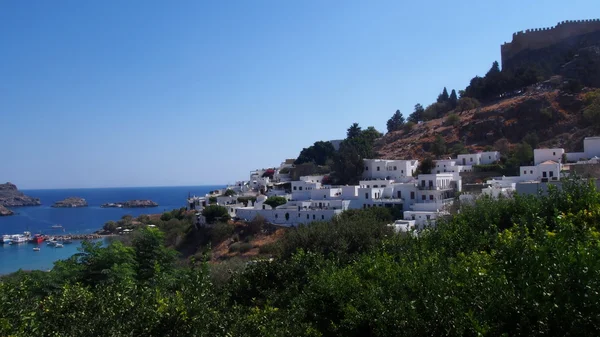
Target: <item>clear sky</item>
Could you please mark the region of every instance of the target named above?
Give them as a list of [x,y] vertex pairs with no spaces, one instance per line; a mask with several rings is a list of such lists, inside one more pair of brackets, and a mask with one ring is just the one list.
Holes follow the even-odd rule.
[[384,131],[386,121],[397,108],[408,116],[415,103],[430,104],[444,86],[462,90],[473,76],[485,74],[494,60],[500,60],[500,44],[510,40],[514,31],[555,25],[560,20],[600,18],[600,0],[576,0],[362,1],[341,0],[271,1],[150,1],[146,0],[34,1],[7,0],[0,3],[0,181],[10,181],[22,188],[53,188],[222,184],[246,178],[251,169],[277,165],[285,158],[296,158],[300,150],[317,140],[342,139],[348,126],[354,122]]

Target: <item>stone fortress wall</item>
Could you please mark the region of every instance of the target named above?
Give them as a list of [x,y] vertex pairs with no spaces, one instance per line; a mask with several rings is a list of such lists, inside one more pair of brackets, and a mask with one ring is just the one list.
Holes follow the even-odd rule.
[[570,20],[559,22],[556,26],[547,28],[529,29],[514,33],[512,38],[512,42],[501,45],[501,58],[503,67],[509,59],[524,50],[533,50],[547,47],[569,38],[580,35],[600,31],[600,19],[594,19],[590,20]]

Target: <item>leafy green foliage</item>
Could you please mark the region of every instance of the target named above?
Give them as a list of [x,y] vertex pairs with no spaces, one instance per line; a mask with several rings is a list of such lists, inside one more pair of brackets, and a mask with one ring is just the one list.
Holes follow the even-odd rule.
[[[442,335],[465,336],[594,336],[600,333],[600,215],[600,195],[593,182],[564,179],[562,191],[550,186],[547,195],[494,199],[483,198],[470,205],[462,205],[459,213],[438,223],[436,227],[418,231],[417,235],[394,235],[386,224],[392,220],[389,209],[378,207],[347,212],[328,223],[322,222],[288,231],[274,249],[275,260],[245,261],[237,258],[217,265],[203,263],[178,268],[173,262],[173,251],[163,247],[164,239],[157,230],[141,230],[130,248],[116,241],[105,247],[84,243],[80,255],[57,263],[51,272],[20,272],[0,278],[0,336],[435,336]],[[247,243],[239,242],[229,246],[234,252],[252,248]]]
[[417,169],[415,173],[415,176],[419,174],[430,174],[435,167],[435,163],[432,158],[428,157],[421,161],[420,161]]
[[279,196],[270,196],[264,202],[264,204],[271,206],[273,208],[283,205],[287,203],[287,199],[285,197]]
[[423,114],[425,110],[421,104],[417,103],[414,108],[413,114],[412,112],[407,119],[407,122],[411,122],[415,124],[422,120],[423,118]]
[[431,143],[431,152],[438,156],[440,156],[444,154],[446,154],[446,150],[447,150],[445,141],[440,135],[436,135],[435,139],[433,143]]
[[480,102],[476,99],[471,97],[462,97],[458,100],[457,104],[456,109],[459,112],[475,109],[479,107],[480,106]]
[[232,196],[236,195],[236,192],[231,189],[227,189],[224,193],[224,196]]
[[387,121],[387,131],[390,132],[394,131],[399,130],[401,129],[405,122],[404,118],[401,113],[400,110],[396,110],[396,111],[392,117]]
[[327,161],[332,159],[336,151],[330,141],[317,141],[311,146],[302,150],[299,156],[294,163],[297,165],[305,163],[313,163],[317,165],[326,165]]
[[447,115],[445,122],[446,125],[450,125],[455,126],[459,125],[460,121],[460,117],[456,114],[455,113],[451,113]]
[[332,175],[338,184],[348,184],[357,183],[364,169],[363,163],[363,159],[374,157],[373,146],[376,139],[383,135],[373,127],[369,127],[364,131],[355,122],[348,130],[348,138],[341,142],[339,150],[334,159],[333,164],[334,173]]
[[222,221],[226,221],[230,219],[230,217],[226,207],[218,205],[209,205],[203,209],[202,214],[207,219],[205,220],[209,223],[213,223],[218,220]]

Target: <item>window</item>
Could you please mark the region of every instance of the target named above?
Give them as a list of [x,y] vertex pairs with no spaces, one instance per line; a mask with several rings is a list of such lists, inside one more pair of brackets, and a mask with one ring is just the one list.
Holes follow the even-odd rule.
[[471,162],[473,162],[473,158],[471,156],[470,161]]
[[262,209],[264,210],[265,209],[265,205],[262,205]]
[[307,219],[311,219],[309,217],[309,214],[307,214],[306,217]]
[[278,214],[275,214],[275,218],[278,218]]
[[557,155],[555,154],[557,153],[553,152],[553,156]]
[[402,169],[401,171],[402,175],[404,173]]
[[426,215],[427,220],[430,220],[430,215]]
[[317,219],[316,218],[315,214],[313,214],[313,220]]
[[546,178],[547,177],[547,173],[545,170],[543,173],[543,177]]
[[412,220],[415,220],[415,215],[413,215],[411,216]]
[[297,190],[297,186],[295,186],[294,185],[293,190]]
[[397,197],[400,198],[401,198],[401,191],[398,191],[397,193]]
[[380,167],[378,165],[377,167],[377,171],[380,171]]
[[327,195],[324,195],[324,199],[326,199]]
[[523,173],[523,174],[527,174],[527,173],[526,169]]
[[491,156],[489,156],[490,161],[491,160]]
[[321,219],[324,220],[324,215],[321,215]]
[[377,185],[372,186],[375,188],[376,188],[379,186]]
[[366,204],[363,204],[363,209],[366,209]]
[[302,214],[298,213],[298,217],[302,216],[300,215]]
[[365,193],[365,199],[369,199],[369,193],[367,193],[369,192]]
[[415,198],[415,192],[413,191],[411,191],[410,197],[411,195],[411,200],[414,200]]
[[299,188],[300,192],[302,190],[302,186],[300,186]]
[[426,195],[422,195],[422,200],[426,200]]
[[553,177],[553,171],[550,171],[549,173],[549,177]]
[[434,198],[434,196],[432,195],[430,195],[430,200],[433,200]]
[[397,170],[397,166],[394,166],[393,170],[396,171]]
[[533,170],[530,170],[530,174],[533,174]]

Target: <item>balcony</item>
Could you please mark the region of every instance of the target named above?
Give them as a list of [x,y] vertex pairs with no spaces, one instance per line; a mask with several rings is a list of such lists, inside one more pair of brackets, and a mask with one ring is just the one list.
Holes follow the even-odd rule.
[[445,187],[438,186],[432,185],[424,185],[420,184],[417,186],[419,190],[442,190],[455,189],[456,187],[456,182],[451,182]]

